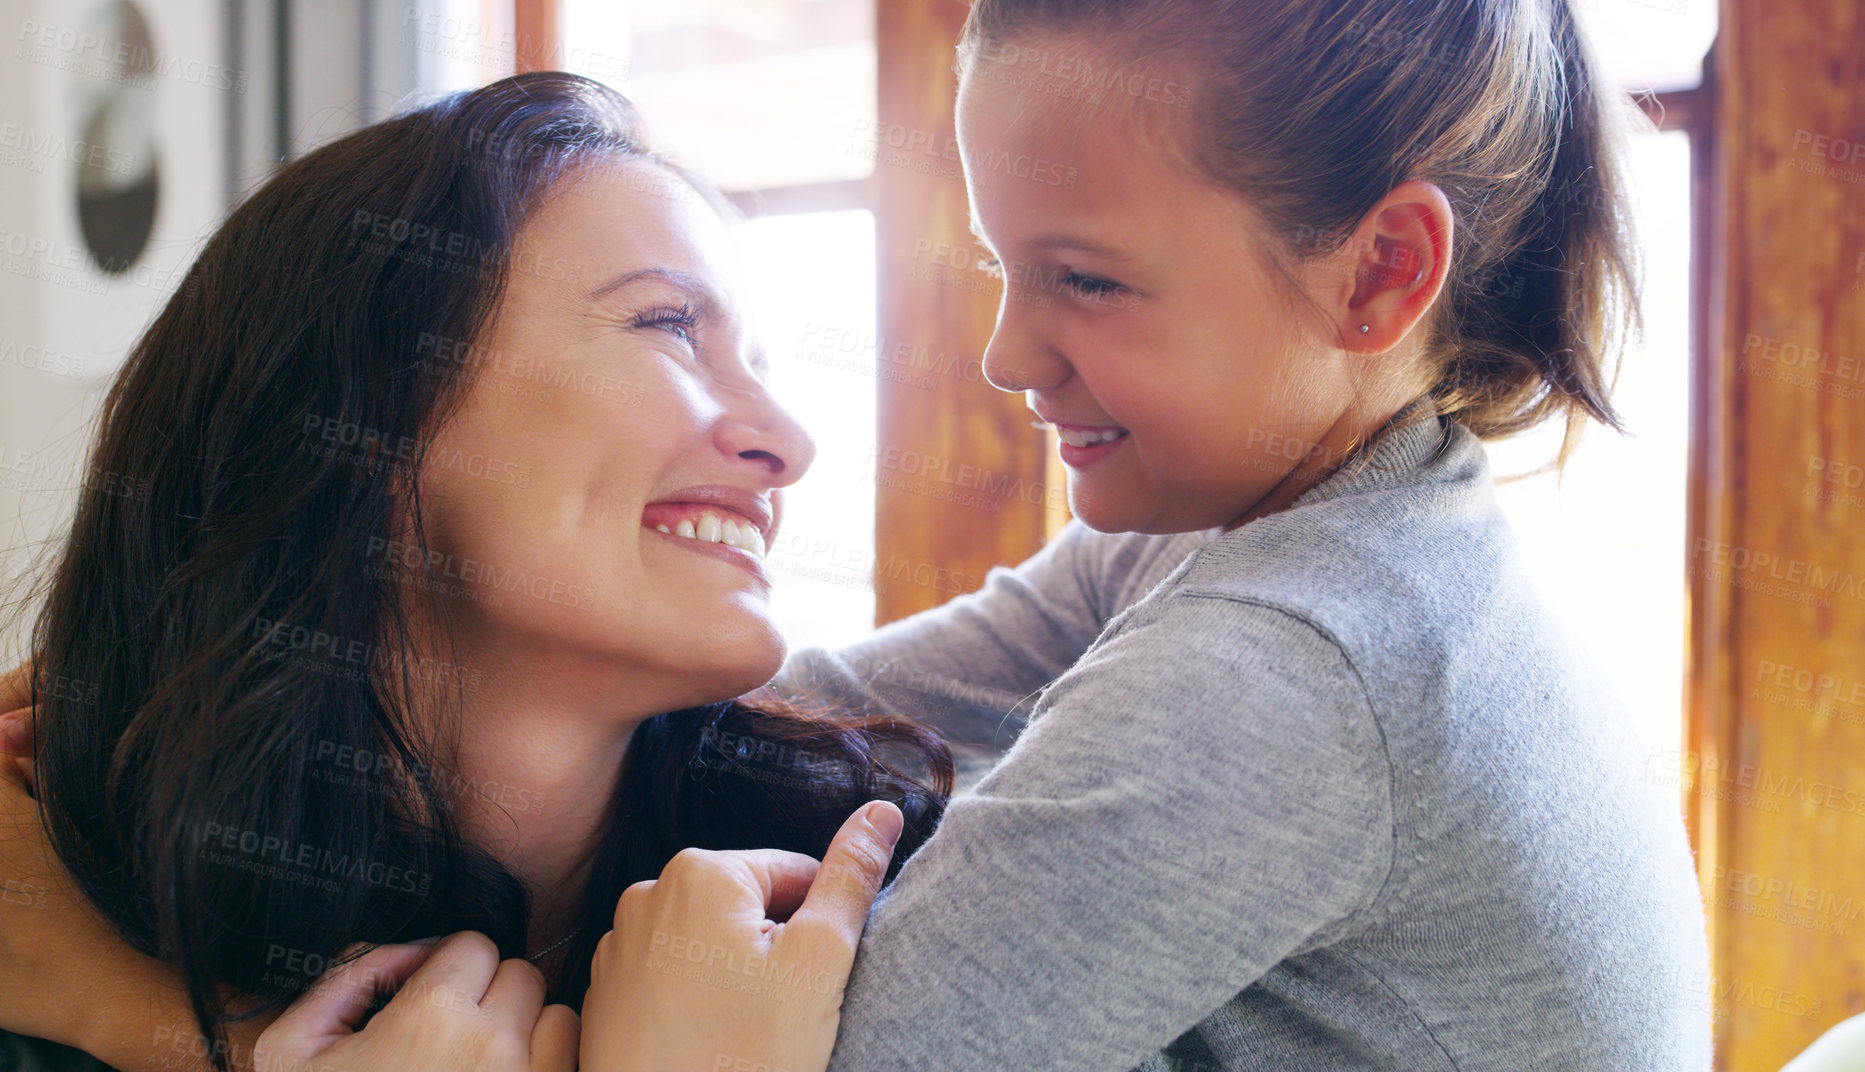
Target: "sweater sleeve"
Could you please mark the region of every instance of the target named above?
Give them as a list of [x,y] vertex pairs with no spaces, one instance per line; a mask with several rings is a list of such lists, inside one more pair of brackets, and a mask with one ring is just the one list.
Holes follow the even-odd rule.
[[812,647],[795,653],[771,687],[787,699],[881,712],[925,721],[954,743],[1001,752],[1016,739],[1039,692],[1075,663],[1113,618],[1181,563],[1208,534],[1167,537],[1103,535],[1073,521],[1049,544],[1018,567],[991,569],[981,590],[882,628],[865,641],[834,652]]
[[1363,686],[1338,645],[1309,625],[1279,610],[1239,600],[1178,594],[1144,607],[1049,690],[1024,736],[973,793],[954,798],[941,826],[876,903],[847,988],[831,1072],[995,1072],[1003,1069],[1123,1072],[1172,1042],[1280,961],[1350,934],[1392,867],[1391,771]]

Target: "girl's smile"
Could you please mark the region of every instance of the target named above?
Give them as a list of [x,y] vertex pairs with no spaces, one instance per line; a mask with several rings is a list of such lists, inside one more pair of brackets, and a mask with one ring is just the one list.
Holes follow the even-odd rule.
[[1083,469],[1114,453],[1127,442],[1131,434],[1127,429],[1111,426],[1097,426],[1070,424],[1044,417],[1045,422],[1056,429],[1059,439],[1059,453],[1061,460],[1072,468]]

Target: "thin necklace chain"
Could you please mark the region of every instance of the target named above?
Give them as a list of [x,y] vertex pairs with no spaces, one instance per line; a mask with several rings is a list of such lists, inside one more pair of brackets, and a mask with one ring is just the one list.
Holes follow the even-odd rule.
[[534,962],[569,942],[579,934],[582,928],[578,926],[556,942],[535,954],[525,958],[529,961]]

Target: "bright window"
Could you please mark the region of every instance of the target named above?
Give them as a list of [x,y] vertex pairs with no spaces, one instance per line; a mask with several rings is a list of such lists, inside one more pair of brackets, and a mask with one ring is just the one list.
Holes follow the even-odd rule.
[[608,81],[642,108],[655,141],[728,191],[743,191],[861,178],[872,172],[872,162],[859,152],[858,132],[872,132],[877,110],[873,0],[569,0],[565,3],[566,68]]
[[872,630],[875,608],[873,583],[875,499],[870,463],[876,443],[875,244],[873,215],[866,210],[770,216],[747,224],[744,239],[753,292],[750,299],[771,364],[773,392],[813,435],[819,450],[810,475],[784,493],[784,522],[767,559],[774,577],[773,606],[793,646],[850,644]]
[[1715,36],[1717,24],[1716,0],[1573,0],[1582,27],[1611,78],[1626,90],[1660,92],[1693,88],[1699,83],[1703,60]]
[[[1545,474],[1499,485],[1497,490],[1540,589],[1603,664],[1649,743],[1676,746],[1681,735],[1683,662],[1685,650],[1685,508],[1690,370],[1690,145],[1681,131],[1642,136],[1632,147],[1639,233],[1646,260],[1644,290],[1645,338],[1625,353],[1613,397],[1630,430],[1626,437],[1590,426],[1562,477]],[[1553,422],[1527,435],[1488,447],[1498,478],[1531,471],[1555,456],[1563,429]]]
[[[1635,222],[1644,261],[1642,296],[1646,332],[1624,355],[1613,398],[1630,431],[1625,437],[1591,426],[1562,477],[1546,474],[1499,485],[1498,492],[1541,592],[1579,634],[1613,680],[1636,726],[1651,744],[1673,749],[1681,744],[1686,646],[1686,502],[1692,362],[1693,153],[1705,150],[1681,130],[1639,134],[1630,148]],[[1582,27],[1613,80],[1631,92],[1667,92],[1695,88],[1716,31],[1716,6],[1707,0],[1576,0]],[[1490,446],[1491,461],[1499,478],[1530,471],[1554,457],[1562,429],[1549,425],[1530,435]]]

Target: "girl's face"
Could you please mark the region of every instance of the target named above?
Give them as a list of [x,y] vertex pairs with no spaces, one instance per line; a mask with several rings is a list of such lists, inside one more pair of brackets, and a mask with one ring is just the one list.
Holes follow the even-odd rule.
[[[1001,389],[1024,391],[1030,408],[1060,431],[1073,513],[1095,530],[1167,533],[1223,526],[1239,519],[1321,444],[1354,398],[1349,355],[1328,344],[1337,330],[1304,302],[1293,300],[1263,255],[1265,236],[1249,207],[1235,195],[1191,175],[1161,148],[1188,118],[1174,103],[1140,96],[1091,110],[1032,81],[1028,72],[979,56],[960,85],[957,132],[978,236],[999,261],[1006,280],[997,323],[984,357],[985,373]],[[1050,56],[1067,51],[1067,42],[1036,41],[1022,52]]]
[[778,522],[778,490],[803,476],[815,453],[811,439],[765,388],[763,357],[742,320],[727,230],[715,211],[688,186],[655,166],[637,162],[602,166],[559,184],[519,233],[507,288],[489,328],[476,345],[433,339],[422,361],[470,360],[480,370],[458,412],[437,434],[424,470],[424,509],[440,578],[457,588],[458,629],[466,650],[517,658],[548,652],[547,666],[589,666],[622,673],[631,705],[652,712],[729,698],[766,682],[780,666],[785,648],[768,606],[770,579],[762,560]]

